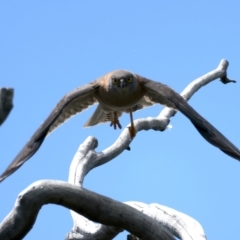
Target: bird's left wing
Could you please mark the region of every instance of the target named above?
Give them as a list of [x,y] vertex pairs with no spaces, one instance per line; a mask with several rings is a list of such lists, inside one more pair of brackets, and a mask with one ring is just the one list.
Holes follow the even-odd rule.
[[184,114],[193,124],[198,131],[203,137],[206,140],[213,145],[217,147],[225,153],[230,156],[240,161],[240,150],[235,146],[222,134],[213,126],[190,106],[184,98],[169,87],[159,82],[157,82],[138,76],[137,76],[140,83],[146,92],[145,96],[149,99],[150,102],[159,103],[168,107],[178,110]]
[[23,148],[11,163],[5,171],[1,174],[0,178],[0,182],[10,175],[14,172],[38,150],[45,138],[47,134],[52,131],[72,116],[80,112],[96,102],[97,101],[94,96],[95,91],[99,88],[97,79],[96,81],[76,89],[64,96],[59,102],[44,122],[40,126]]

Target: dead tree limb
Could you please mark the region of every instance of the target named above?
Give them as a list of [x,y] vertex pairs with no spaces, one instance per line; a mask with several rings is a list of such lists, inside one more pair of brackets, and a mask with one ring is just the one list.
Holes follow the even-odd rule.
[[[165,239],[174,239],[174,236],[187,240],[193,239],[206,240],[204,232],[201,226],[197,221],[186,215],[173,209],[163,206],[159,204],[152,204],[148,205],[140,202],[126,202],[124,203],[136,209],[144,215],[148,216],[153,220],[159,223],[163,228],[168,230],[169,236],[161,236]],[[75,155],[73,159],[70,167],[69,182],[70,183],[81,188],[85,176],[94,166],[92,165],[95,161],[96,154],[95,149],[98,144],[97,139],[93,137],[88,137],[80,146]],[[78,214],[74,211],[70,211],[73,219],[74,225],[71,231],[68,235],[66,239],[70,240],[77,239],[112,239],[112,233],[116,235],[123,230],[122,229],[118,229],[107,226],[100,224],[95,224],[86,218]],[[141,236],[134,234],[139,237]]]
[[12,88],[0,88],[0,126],[5,121],[10,112],[13,107],[13,94],[14,92]]

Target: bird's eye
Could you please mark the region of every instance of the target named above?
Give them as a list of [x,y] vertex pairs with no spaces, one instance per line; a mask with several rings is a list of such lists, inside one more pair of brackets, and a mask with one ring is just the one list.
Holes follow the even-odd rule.
[[117,83],[117,79],[116,78],[112,78],[112,81],[115,85]]
[[127,80],[128,82],[132,82],[132,77],[128,77]]

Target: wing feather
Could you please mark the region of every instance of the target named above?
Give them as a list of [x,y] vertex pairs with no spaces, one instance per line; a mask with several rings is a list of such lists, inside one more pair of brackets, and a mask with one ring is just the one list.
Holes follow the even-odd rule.
[[89,95],[79,97],[74,100],[64,107],[61,113],[60,114],[53,123],[49,129],[48,134],[55,130],[55,129],[70,118],[86,109],[90,106],[97,102],[97,101],[90,93],[90,97]]
[[136,105],[132,107],[132,111],[136,111],[146,107],[152,106],[152,105],[156,104],[155,102],[150,100],[148,96],[144,96]]
[[204,139],[228,155],[240,161],[240,150],[235,146],[221,133],[212,125],[191,107],[188,103],[184,98],[169,87],[161,83],[149,80],[144,78],[142,81],[143,86],[147,92],[146,95],[153,102],[162,104],[174,109],[178,110],[184,114],[192,123]]
[[64,96],[59,102],[44,122],[40,126],[23,148],[7,168],[0,176],[0,182],[10,175],[14,172],[36,152],[39,148],[44,140],[47,134],[49,133],[68,119],[77,113],[79,113],[84,109],[96,102],[94,95],[95,92],[98,87],[98,80],[76,89]]

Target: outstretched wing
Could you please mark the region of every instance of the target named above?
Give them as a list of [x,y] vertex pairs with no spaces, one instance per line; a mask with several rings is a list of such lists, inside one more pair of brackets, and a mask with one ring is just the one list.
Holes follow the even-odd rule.
[[54,130],[56,128],[71,117],[87,108],[93,104],[97,101],[94,97],[94,93],[98,87],[98,81],[94,81],[94,82],[78,88],[69,93],[63,97],[50,114],[33,135],[23,148],[8,167],[0,176],[0,182],[10,175],[14,172],[38,150],[45,138],[47,134]]
[[224,136],[213,126],[205,119],[192,108],[183,97],[167,86],[161,83],[157,82],[138,76],[139,79],[143,87],[146,91],[146,96],[149,100],[151,102],[159,103],[171,108],[178,110],[184,114],[193,124],[198,131],[203,137],[206,140],[213,145],[217,147],[222,151],[228,155],[240,161],[240,150],[235,146]]

